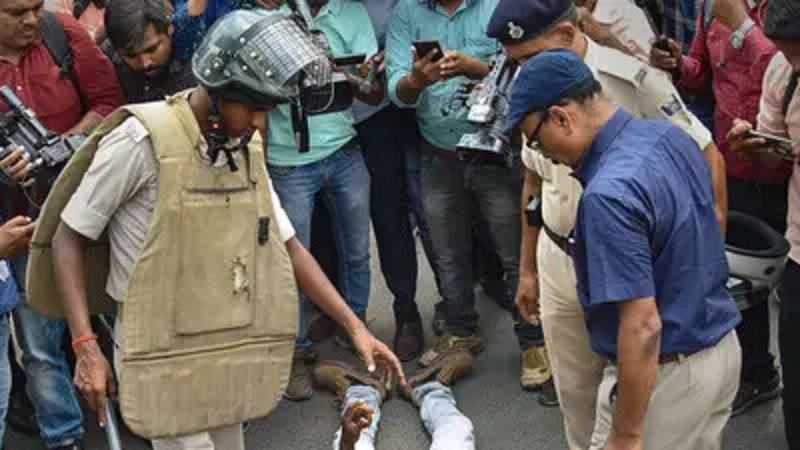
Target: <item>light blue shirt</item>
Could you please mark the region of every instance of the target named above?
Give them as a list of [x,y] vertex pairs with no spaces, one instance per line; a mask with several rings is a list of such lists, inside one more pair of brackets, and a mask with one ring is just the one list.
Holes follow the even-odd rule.
[[463,134],[475,131],[475,127],[466,121],[467,108],[456,108],[450,111],[445,111],[451,102],[453,95],[467,78],[459,77],[436,83],[426,88],[420,95],[416,104],[406,104],[397,97],[397,86],[400,80],[411,72],[413,59],[412,43],[416,41],[438,41],[443,51],[455,50],[488,62],[489,58],[499,49],[499,44],[486,36],[486,28],[498,0],[465,0],[452,16],[436,1],[434,10],[428,7],[428,0],[400,0],[391,16],[387,35],[386,54],[388,65],[388,92],[392,101],[400,107],[416,107],[418,120],[423,137],[432,144],[443,149],[454,149]]
[[[300,166],[316,162],[330,156],[354,138],[356,134],[353,115],[349,109],[345,111],[309,117],[310,152],[300,153],[295,140],[291,117],[291,109],[289,105],[282,105],[270,112],[268,118],[269,132],[268,163],[277,166]],[[363,4],[352,0],[330,0],[319,12],[315,19],[316,26],[326,35],[333,56],[338,57],[355,54],[364,54],[369,57],[377,53],[378,47],[369,16]]]

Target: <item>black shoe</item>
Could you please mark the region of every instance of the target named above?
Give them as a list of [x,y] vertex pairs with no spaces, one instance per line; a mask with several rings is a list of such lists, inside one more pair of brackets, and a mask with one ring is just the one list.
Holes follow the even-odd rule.
[[555,407],[559,406],[559,403],[552,376],[548,381],[541,385],[537,400],[542,406],[549,407]]
[[444,334],[446,327],[446,320],[445,301],[443,300],[435,304],[434,309],[434,313],[432,323],[432,327],[433,331],[436,336],[441,336]]
[[732,417],[736,416],[744,412],[748,409],[754,406],[776,398],[781,394],[782,389],[780,381],[780,376],[776,374],[772,379],[765,383],[758,385],[745,382],[741,383],[733,403],[732,413]]
[[398,323],[396,332],[393,341],[393,351],[401,362],[407,362],[416,359],[422,354],[424,347],[424,334],[422,324],[418,315],[412,320]]

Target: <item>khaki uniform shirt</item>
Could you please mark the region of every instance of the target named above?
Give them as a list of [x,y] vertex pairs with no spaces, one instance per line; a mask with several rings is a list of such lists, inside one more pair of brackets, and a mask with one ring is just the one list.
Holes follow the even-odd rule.
[[[613,49],[603,47],[586,37],[588,43],[585,62],[592,70],[596,78],[602,86],[604,94],[614,102],[635,116],[651,119],[666,119],[683,129],[704,149],[713,142],[711,134],[693,114],[688,111],[667,74],[635,58]],[[559,235],[566,237],[573,229],[582,190],[580,183],[571,176],[572,170],[565,166],[556,164],[526,146],[522,149],[522,160],[527,168],[537,173],[543,180],[541,197],[543,218],[546,226]]]
[[[151,220],[158,196],[158,164],[148,131],[137,117],[130,117],[101,140],[94,158],[81,183],[61,214],[62,221],[76,232],[90,239],[97,240],[107,227],[110,244],[110,258],[109,277],[106,288],[108,295],[120,303],[125,297],[130,277],[148,234]],[[277,226],[284,243],[294,237],[295,231],[270,183],[270,188]],[[202,144],[199,151],[205,153]],[[225,164],[224,157],[218,163]]]

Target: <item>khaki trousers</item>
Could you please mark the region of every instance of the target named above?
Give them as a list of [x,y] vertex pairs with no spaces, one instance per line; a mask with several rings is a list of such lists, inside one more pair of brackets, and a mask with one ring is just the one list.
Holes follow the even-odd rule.
[[242,429],[241,425],[235,425],[226,427],[219,428],[205,432],[167,439],[158,439],[152,441],[153,450],[244,450],[244,445]]
[[585,450],[589,447],[594,428],[597,392],[602,379],[606,360],[592,351],[582,308],[577,297],[576,280],[572,259],[557,246],[545,233],[541,232],[538,240],[537,257],[539,271],[540,309],[545,341],[563,416],[567,441],[571,450]]
[[[675,362],[659,366],[656,383],[645,417],[644,430],[644,450],[669,450],[680,449],[703,450],[717,450],[721,448],[722,431],[730,416],[733,401],[738,388],[741,363],[741,351],[735,331],[731,331],[716,345]],[[610,433],[614,411],[614,405],[611,393],[617,382],[617,366],[609,365],[605,370],[597,401],[597,419],[590,450],[603,450]]]
[[[230,426],[222,427],[203,432],[164,439],[158,439],[152,440],[153,450],[245,450],[241,423]],[[114,339],[117,347],[123,348],[124,336],[122,332],[122,319],[123,309],[122,304],[118,302],[118,311],[114,328]],[[119,374],[121,366],[121,351],[114,351],[114,370]]]

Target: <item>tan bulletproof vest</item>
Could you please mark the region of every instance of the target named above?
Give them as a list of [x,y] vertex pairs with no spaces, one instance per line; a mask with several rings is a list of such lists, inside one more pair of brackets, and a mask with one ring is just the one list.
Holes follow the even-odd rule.
[[[213,168],[198,152],[202,136],[184,94],[161,102],[127,106],[110,115],[79,150],[59,177],[44,207],[33,240],[27,280],[29,303],[50,317],[63,317],[60,295],[54,284],[50,243],[60,220],[59,216],[84,176],[101,138],[133,114],[148,128],[159,166],[158,196],[148,235],[131,276],[122,314],[122,360],[119,376],[121,410],[129,429],[146,438],[173,436],[200,431],[265,416],[274,408],[287,385],[298,321],[297,293],[291,262],[278,229],[273,208],[261,139],[255,137],[246,154],[237,153],[238,172],[231,172],[227,166]],[[105,237],[92,245],[87,253],[87,281],[92,314],[114,307],[104,289],[108,273],[108,245]]]

